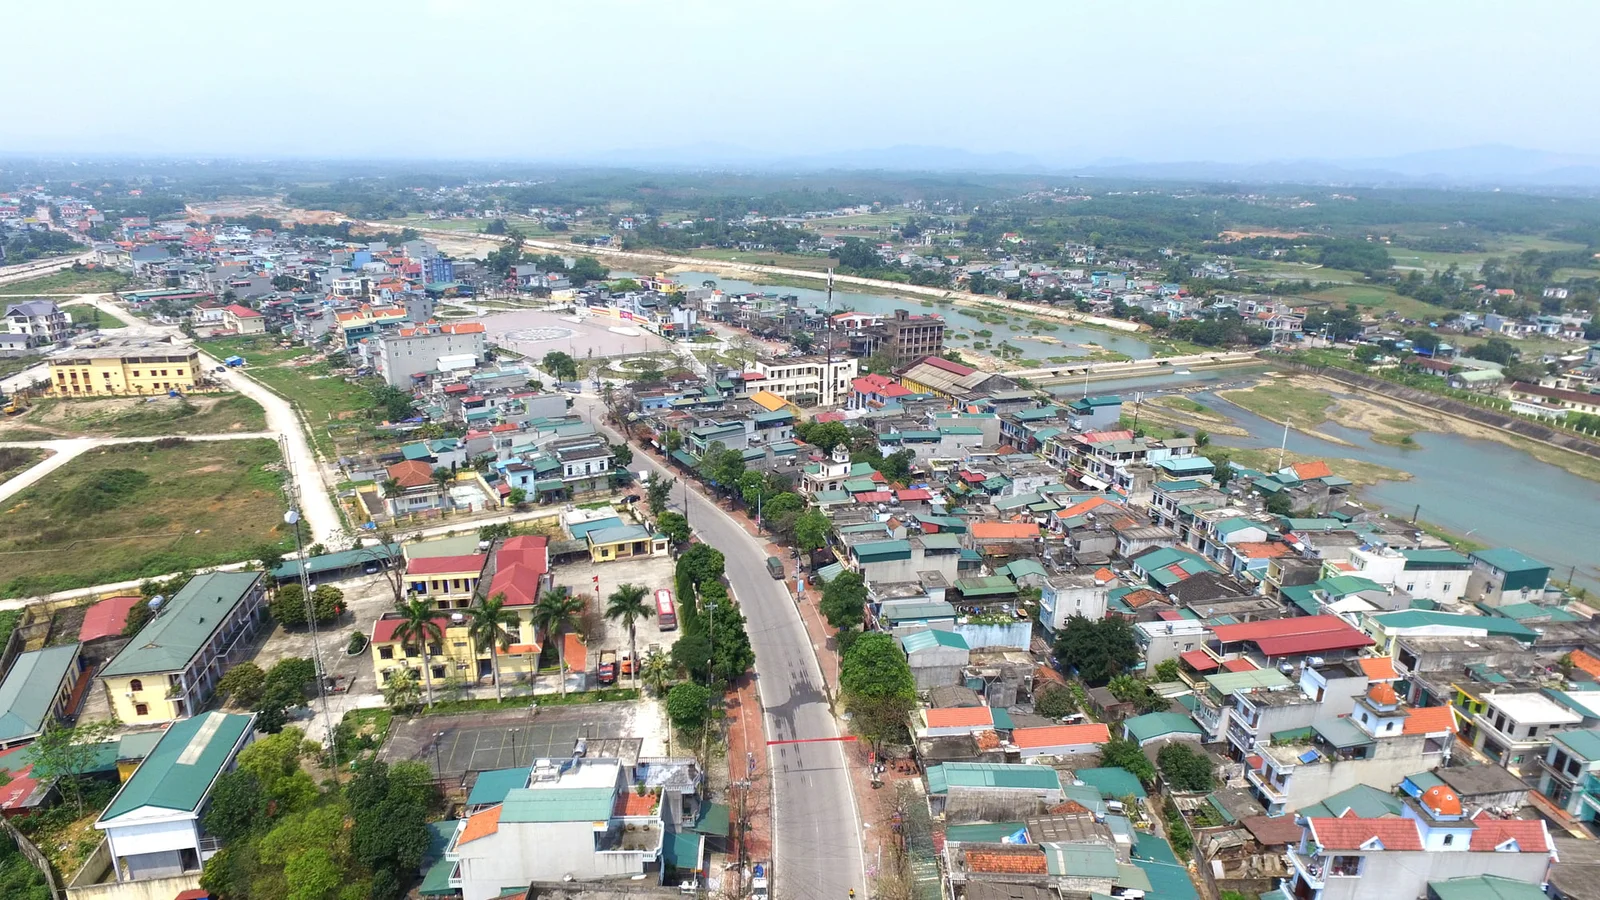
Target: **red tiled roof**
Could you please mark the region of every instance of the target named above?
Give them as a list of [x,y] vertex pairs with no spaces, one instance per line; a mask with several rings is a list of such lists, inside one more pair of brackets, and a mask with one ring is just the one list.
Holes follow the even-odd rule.
[[1013,730],[1012,742],[1020,748],[1028,749],[1033,748],[1090,744],[1104,744],[1110,740],[1109,727],[1102,723],[1087,723],[1087,724],[1034,727]]
[[427,463],[417,460],[406,460],[388,467],[387,474],[404,488],[419,487],[432,483],[432,475],[433,469]]
[[1498,819],[1482,813],[1472,820],[1476,826],[1469,845],[1469,850],[1483,852],[1495,851],[1508,841],[1515,841],[1516,851],[1524,853],[1549,853],[1550,841],[1544,821],[1540,819]]
[[926,489],[907,489],[896,492],[896,496],[901,502],[931,500],[932,498],[932,492]]
[[1149,588],[1142,588],[1121,596],[1122,601],[1131,607],[1136,609],[1150,602],[1165,601],[1165,596],[1159,592]]
[[1325,850],[1359,850],[1375,837],[1386,851],[1420,851],[1424,849],[1416,820],[1406,818],[1361,818],[1350,816],[1341,818],[1309,818],[1308,823],[1315,841]]
[[967,872],[972,872],[1001,874],[1027,874],[1044,875],[1048,874],[1046,857],[1041,848],[1031,848],[1024,850],[996,850],[990,849],[966,851],[965,856]]
[[481,573],[487,557],[481,554],[453,556],[425,557],[409,560],[406,570],[406,575],[434,575],[464,573],[468,572]]
[[447,394],[464,393],[470,391],[470,386],[466,384],[452,384],[444,387],[443,392]]
[[1106,567],[1101,567],[1094,572],[1093,576],[1097,583],[1106,584],[1116,579],[1116,573],[1112,570]]
[[618,793],[614,806],[613,815],[620,817],[640,817],[649,816],[656,809],[658,797],[653,793],[640,794],[632,790],[624,790]]
[[1089,512],[1103,505],[1117,505],[1104,497],[1095,496],[1058,511],[1056,515],[1060,518],[1074,518]]
[[872,491],[859,493],[854,496],[855,501],[861,503],[885,503],[893,499],[893,493],[889,491]]
[[1091,432],[1077,436],[1076,440],[1082,443],[1093,444],[1111,441],[1128,440],[1135,436],[1131,430],[1115,430],[1113,431]]
[[978,370],[935,356],[928,356],[918,361],[915,365],[925,364],[962,377],[972,374]]
[[1001,744],[1000,738],[996,732],[992,730],[984,730],[976,733],[974,736],[976,748],[980,751],[993,750],[998,749]]
[[1180,653],[1180,659],[1198,672],[1207,672],[1218,668],[1220,664],[1212,657],[1203,651],[1198,649]]
[[[398,616],[391,618],[380,618],[374,625],[371,642],[377,644],[392,643],[396,642],[395,633],[406,620]],[[442,631],[450,626],[450,619],[445,616],[438,616],[432,620]]]
[[986,705],[976,707],[957,707],[928,709],[925,714],[928,726],[932,728],[954,728],[958,727],[975,728],[990,728],[993,724],[992,712]]
[[505,540],[497,551],[495,575],[489,586],[488,595],[504,594],[507,606],[531,606],[536,602],[542,576],[548,571],[548,539],[543,536],[519,536]]
[[1409,710],[1402,729],[1402,734],[1430,734],[1455,733],[1457,729],[1454,714],[1450,706],[1434,706],[1430,707],[1415,707]]
[[87,609],[80,631],[79,638],[82,643],[106,637],[119,636],[126,625],[129,612],[133,607],[144,600],[140,595],[110,597],[99,602]]
[[[39,779],[34,776],[31,762],[10,773],[10,780],[0,788],[0,809],[11,810],[20,809],[39,787]],[[0,752],[0,760],[21,752],[26,749],[26,745]]]
[[1319,460],[1294,464],[1292,468],[1298,478],[1305,480],[1328,477],[1333,474],[1326,462]]
[[1260,668],[1247,658],[1235,658],[1225,661],[1222,665],[1223,669],[1228,672],[1240,672],[1253,671]]
[[1216,638],[1220,643],[1254,642],[1262,653],[1270,657],[1321,652],[1370,646],[1375,641],[1337,616],[1322,615],[1217,626],[1213,630]]
[[226,307],[225,311],[238,318],[255,318],[262,317],[262,314],[250,308],[235,304]]

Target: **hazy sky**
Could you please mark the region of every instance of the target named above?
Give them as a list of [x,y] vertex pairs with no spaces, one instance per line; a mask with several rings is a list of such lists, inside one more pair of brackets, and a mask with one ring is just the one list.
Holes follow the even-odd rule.
[[1297,157],[1349,158],[1493,143],[1577,153],[1600,147],[1591,89],[1600,81],[1600,3],[1439,0],[1325,0],[1313,3],[1110,0],[856,2],[425,0],[372,3],[337,0],[243,3],[7,0],[3,16],[15,76],[0,107],[0,152],[188,153],[237,155],[468,157],[578,160],[657,155],[678,162],[697,153],[778,157],[912,145],[1019,154],[1056,165],[1101,159],[1253,161]]

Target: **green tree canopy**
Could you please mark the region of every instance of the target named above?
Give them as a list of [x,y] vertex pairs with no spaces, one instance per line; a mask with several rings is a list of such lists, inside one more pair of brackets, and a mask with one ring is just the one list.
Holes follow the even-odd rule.
[[893,636],[881,631],[860,635],[846,650],[841,664],[840,685],[841,696],[852,715],[851,725],[858,735],[877,746],[903,732],[916,705],[915,682],[904,654]]
[[1185,742],[1169,742],[1158,752],[1157,765],[1167,784],[1178,791],[1201,792],[1213,790],[1216,786],[1213,763],[1204,751],[1198,751]]
[[1140,656],[1132,625],[1123,617],[1113,616],[1098,620],[1089,620],[1079,614],[1069,619],[1058,634],[1055,645],[1056,655],[1063,665],[1076,671],[1079,677],[1092,686],[1104,685],[1136,664]]
[[842,631],[855,629],[863,623],[865,604],[868,598],[868,590],[864,579],[855,571],[845,570],[824,586],[818,609],[831,626]]

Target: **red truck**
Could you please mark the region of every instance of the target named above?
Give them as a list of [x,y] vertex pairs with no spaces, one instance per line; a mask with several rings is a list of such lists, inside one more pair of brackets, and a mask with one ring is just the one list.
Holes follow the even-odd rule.
[[599,659],[598,678],[599,684],[608,685],[615,683],[617,675],[617,656],[614,650],[606,650],[601,652]]

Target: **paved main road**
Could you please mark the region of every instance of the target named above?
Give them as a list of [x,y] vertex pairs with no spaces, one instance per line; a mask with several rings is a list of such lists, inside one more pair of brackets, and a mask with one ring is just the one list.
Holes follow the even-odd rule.
[[[687,496],[689,523],[701,540],[725,554],[727,577],[747,619],[768,740],[836,738],[841,734],[826,701],[821,673],[808,636],[785,582],[772,580],[765,567],[766,550],[723,510],[691,489],[686,493],[682,479],[673,492],[674,505],[681,510]],[[866,897],[861,827],[842,745],[836,742],[784,744],[768,750],[773,796],[772,822],[774,895],[782,900],[848,900],[851,889]],[[603,430],[603,405],[591,395],[575,398],[575,409]],[[657,471],[661,468],[641,452],[634,455],[633,471]]]

